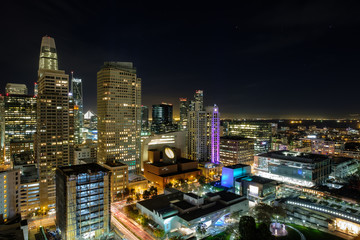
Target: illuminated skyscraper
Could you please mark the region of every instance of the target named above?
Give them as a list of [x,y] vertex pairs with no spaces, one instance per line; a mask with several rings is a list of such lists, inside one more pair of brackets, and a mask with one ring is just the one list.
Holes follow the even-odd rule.
[[213,106],[206,107],[206,111],[207,119],[206,118],[207,126],[207,152],[208,160],[209,160],[213,163],[219,164],[220,162],[220,115],[218,106],[216,104]]
[[207,107],[204,111],[203,90],[196,90],[194,97],[194,101],[191,101],[189,106],[187,128],[187,157],[190,159],[200,161],[210,161],[217,164],[220,163],[220,115],[218,106],[215,105]]
[[187,129],[188,116],[189,106],[189,101],[188,103],[187,98],[180,98],[180,130],[183,131]]
[[42,208],[54,207],[55,203],[55,171],[57,167],[73,164],[74,150],[74,122],[73,103],[69,98],[69,77],[63,70],[57,70],[57,62],[55,44],[54,39],[47,37],[43,37],[40,54],[40,63],[38,75],[37,120],[37,128],[35,146],[35,158],[38,164],[40,185],[40,203]]
[[[20,84],[6,84],[6,95],[2,97],[1,113],[4,123],[3,127],[4,131],[2,142],[3,143],[2,147],[5,147],[5,156],[4,160],[8,165],[13,155],[22,152],[29,152],[32,156],[34,150],[33,145],[34,139],[34,135],[36,131],[36,98],[30,95],[26,95],[27,91],[26,85]],[[12,149],[16,149],[15,145],[18,146],[24,146],[16,151],[12,151]]]
[[39,69],[58,70],[58,64],[57,53],[54,39],[48,36],[44,36],[42,39],[41,47],[40,52]]
[[131,62],[105,62],[101,69],[97,74],[97,99],[98,121],[98,163],[115,162],[121,162],[129,165],[129,171],[134,172],[140,170],[140,155],[141,143],[140,139],[141,125],[141,79],[137,77],[136,70]]
[[196,101],[192,101],[188,115],[187,132],[188,130],[187,139],[187,155],[189,159],[200,161],[207,161],[207,137],[206,112],[202,109],[204,109],[203,104],[203,90],[197,90],[194,97]]
[[149,129],[149,110],[147,106],[141,106],[141,131],[142,135],[146,135],[148,133]]
[[81,130],[83,127],[83,94],[82,79],[74,78],[73,75],[73,71],[72,73],[71,86],[71,90],[72,96],[74,103],[74,129],[75,143],[78,144],[82,143],[83,141]]
[[172,104],[163,103],[161,104],[153,105],[152,108],[152,132],[156,133],[156,134],[168,132],[173,130],[173,108]]
[[194,97],[195,101],[194,102],[194,110],[197,111],[203,111],[204,109],[204,105],[203,96],[204,98],[203,90],[196,90]]

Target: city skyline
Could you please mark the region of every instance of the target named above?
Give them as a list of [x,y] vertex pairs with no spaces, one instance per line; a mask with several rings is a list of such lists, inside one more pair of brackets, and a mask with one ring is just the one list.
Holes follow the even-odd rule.
[[2,45],[2,74],[0,103],[0,239],[34,240],[38,239],[93,240],[211,240],[215,239],[254,240],[306,239],[351,240],[360,239],[360,110],[358,101],[359,75],[357,71],[360,35],[360,3],[329,1],[268,2],[264,1],[202,3],[130,1],[89,1],[49,0],[18,3],[7,2],[0,20],[4,23]]
[[[68,73],[74,71],[77,77],[83,79],[84,89],[84,111],[90,109],[96,112],[96,102],[92,96],[96,93],[96,74],[104,61],[131,61],[136,64],[139,76],[143,79],[143,105],[149,106],[163,102],[173,103],[175,117],[179,116],[179,97],[191,97],[194,90],[202,89],[209,103],[216,103],[222,110],[222,117],[310,117],[323,118],[348,117],[359,112],[357,108],[356,90],[359,86],[356,68],[360,50],[357,43],[360,39],[359,27],[360,21],[355,17],[359,6],[354,3],[339,4],[335,1],[303,3],[299,4],[283,3],[276,4],[264,3],[260,5],[248,2],[243,5],[203,6],[198,3],[190,9],[184,5],[175,7],[130,3],[122,4],[120,9],[137,10],[137,17],[133,16],[131,11],[125,11],[121,14],[116,14],[120,6],[113,2],[101,5],[64,2],[50,2],[41,5],[24,3],[16,12],[8,11],[2,17],[12,22],[4,30],[4,34],[13,37],[1,39],[1,44],[8,47],[4,49],[4,56],[9,56],[6,62],[3,58],[4,78],[0,87],[4,89],[5,82],[26,83],[31,92],[31,86],[36,80],[36,70],[39,42],[42,36],[47,35],[55,38],[61,50],[58,54],[63,60],[58,67]],[[326,99],[323,104],[314,105],[311,98]],[[14,65],[15,58],[22,56],[21,64]],[[8,3],[8,9],[15,9],[13,3]],[[14,27],[22,30],[15,34]]]

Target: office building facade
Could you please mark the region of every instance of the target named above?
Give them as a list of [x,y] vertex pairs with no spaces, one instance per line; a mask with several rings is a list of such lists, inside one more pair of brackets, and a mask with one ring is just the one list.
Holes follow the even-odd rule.
[[204,95],[203,90],[196,90],[194,97],[193,108],[192,110],[197,111],[203,111],[204,109]]
[[129,181],[128,166],[125,164],[118,162],[108,162],[102,165],[110,171],[110,196],[111,202],[115,202],[121,199],[125,189],[126,188],[128,187]]
[[257,122],[237,121],[231,121],[226,123],[226,134],[229,136],[238,136],[242,137],[255,139],[254,145],[254,149],[256,154],[268,152],[271,148],[273,125],[272,123],[262,122]]
[[187,101],[187,98],[181,98],[179,99],[180,103],[180,119],[179,130],[181,131],[185,131],[187,128],[188,117],[189,107],[189,101]]
[[94,239],[98,239],[108,233],[110,228],[110,189],[109,184],[110,174],[109,170],[95,163],[90,164],[78,165],[57,168],[56,173],[56,224],[57,228],[60,232],[62,239],[67,240]]
[[141,79],[137,77],[136,70],[131,62],[105,62],[103,66],[97,75],[97,94],[98,126],[98,163],[114,162],[121,162],[129,165],[129,171],[134,172],[138,171],[140,167],[140,152],[141,144],[140,140],[141,126]]
[[237,164],[244,164],[251,165],[254,161],[254,139],[245,138],[234,136],[225,136],[220,138],[220,162],[225,166]]
[[205,111],[189,111],[188,116],[187,146],[187,150],[188,158],[193,160],[202,161],[207,161],[207,131],[206,118],[207,116]]
[[[3,125],[4,133],[2,136],[3,140],[2,141],[4,150],[4,162],[8,164],[11,162],[11,158],[12,154],[20,153],[26,150],[25,146],[23,149],[16,146],[22,146],[28,144],[30,148],[29,151],[33,152],[33,147],[34,135],[36,131],[36,115],[37,117],[36,109],[37,101],[34,96],[26,95],[20,95],[18,90],[10,91],[8,88],[6,95],[1,98],[2,102],[1,106],[1,112],[3,120]],[[22,93],[27,93],[27,88],[26,91],[19,91]]]
[[172,104],[163,103],[161,104],[153,105],[152,108],[152,132],[157,134],[162,133],[169,132],[173,130],[173,108]]
[[74,122],[73,103],[69,97],[69,76],[63,71],[57,69],[56,49],[54,39],[47,37],[43,37],[41,46],[38,82],[37,111],[37,124],[35,144],[35,158],[38,164],[40,187],[40,200],[42,208],[51,208],[55,206],[55,171],[57,167],[73,164],[74,152]]
[[147,106],[143,106],[142,104],[141,109],[141,135],[148,135],[150,129],[149,128],[149,110]]
[[220,163],[220,114],[218,106],[216,104],[213,106],[206,107],[206,112],[207,120],[206,118],[207,124],[206,122],[207,128],[207,152],[208,160],[213,163],[218,164]]
[[328,178],[331,172],[331,161],[329,157],[325,155],[307,153],[290,151],[285,150],[283,151],[279,151],[264,153],[254,157],[254,166],[255,174],[262,177],[271,179],[289,184],[300,185],[306,187],[312,187],[324,183]]
[[6,222],[9,218],[9,220],[13,218],[18,214],[20,214],[20,203],[19,199],[20,181],[20,170],[16,169],[17,170],[1,171],[0,174],[0,220],[1,218]]

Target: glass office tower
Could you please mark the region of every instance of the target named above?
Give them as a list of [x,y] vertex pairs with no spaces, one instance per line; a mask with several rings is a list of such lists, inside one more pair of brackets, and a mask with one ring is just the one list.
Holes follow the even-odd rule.
[[56,170],[56,225],[60,232],[63,240],[92,239],[98,239],[108,233],[110,228],[110,188],[109,184],[110,174],[109,170],[95,163],[77,165],[61,167]]

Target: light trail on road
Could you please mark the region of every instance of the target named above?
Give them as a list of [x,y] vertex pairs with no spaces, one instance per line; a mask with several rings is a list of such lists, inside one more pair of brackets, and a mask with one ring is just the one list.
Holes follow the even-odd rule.
[[118,230],[126,236],[124,237],[128,240],[139,240],[139,238],[137,237],[130,231],[121,224],[115,217],[111,216],[111,221]]

